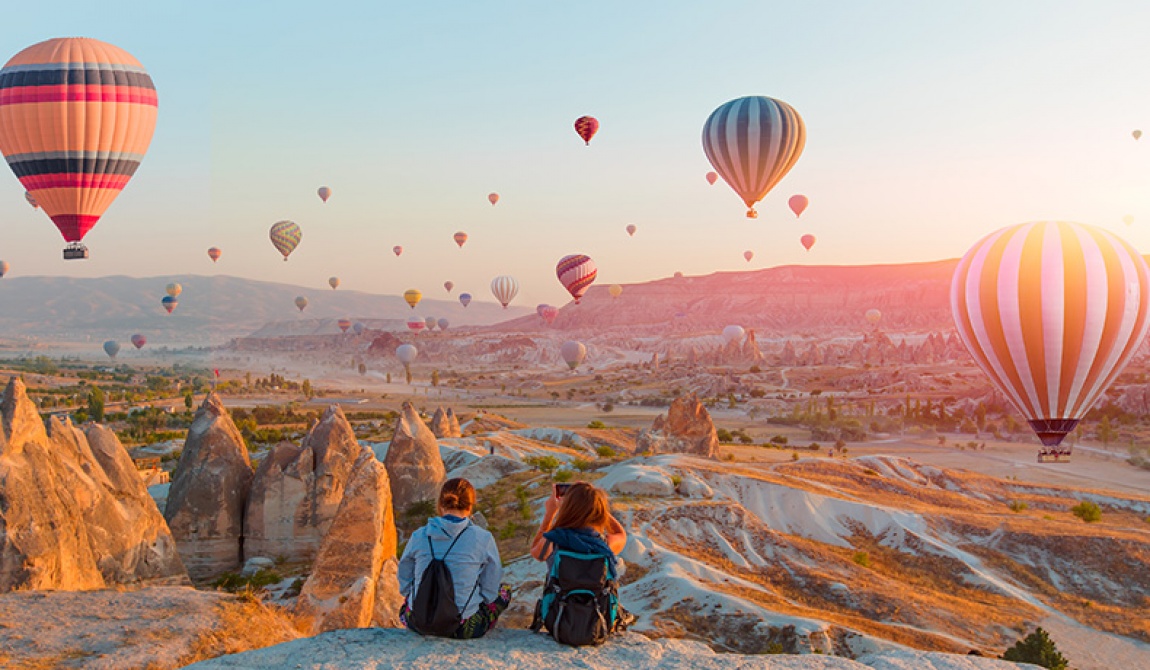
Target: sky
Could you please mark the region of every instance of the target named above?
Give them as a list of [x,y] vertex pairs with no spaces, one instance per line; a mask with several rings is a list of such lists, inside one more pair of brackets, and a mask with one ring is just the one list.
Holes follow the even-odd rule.
[[[394,295],[412,287],[442,298],[444,280],[487,301],[492,277],[509,273],[520,281],[519,305],[567,301],[553,266],[566,253],[587,253],[599,265],[599,283],[637,283],[681,272],[691,275],[793,264],[868,264],[958,258],[983,235],[1006,225],[1042,219],[1074,220],[1107,228],[1146,252],[1150,247],[1150,89],[1144,82],[1150,55],[1150,3],[1023,1],[581,2],[136,2],[60,0],[6,5],[0,51],[3,60],[44,38],[79,35],[108,41],[134,54],[152,74],[160,100],[157,133],[136,176],[85,240],[93,256],[88,261],[62,261],[63,240],[45,215],[28,207],[16,177],[0,173],[0,254],[15,274],[66,276],[224,274],[318,287],[337,274],[347,289]],[[762,94],[789,102],[806,121],[807,145],[795,168],[762,202],[754,221],[727,184],[708,185],[699,132],[710,111],[732,98]],[[286,264],[268,241],[268,228],[282,218],[300,223],[304,240]],[[584,114],[599,118],[601,129],[588,148],[571,127]],[[809,196],[811,206],[798,221],[785,204],[795,192]],[[798,242],[805,232],[819,239],[809,253]],[[224,250],[216,266],[205,255],[210,245]],[[451,239],[457,230],[471,236],[462,250]],[[334,190],[326,205],[315,194],[321,185]],[[502,196],[494,208],[486,200],[493,190]]]

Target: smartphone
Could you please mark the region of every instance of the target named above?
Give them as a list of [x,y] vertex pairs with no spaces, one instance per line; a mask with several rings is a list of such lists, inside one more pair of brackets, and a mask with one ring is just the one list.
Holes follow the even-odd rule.
[[555,494],[556,498],[562,498],[572,485],[572,483],[555,483],[554,486]]

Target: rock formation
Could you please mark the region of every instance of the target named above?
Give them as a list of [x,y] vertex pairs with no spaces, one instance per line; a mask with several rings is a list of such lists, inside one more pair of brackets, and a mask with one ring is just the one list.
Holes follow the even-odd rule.
[[190,576],[197,581],[239,568],[242,563],[242,544],[243,516],[253,475],[248,454],[242,437],[218,396],[211,392],[197,411],[172,479],[165,515]]
[[289,443],[280,443],[262,460],[252,482],[244,517],[244,557],[284,558],[289,561],[309,561],[313,559],[344,497],[345,487],[356,459],[361,451],[351,426],[338,406],[332,404],[298,447]]
[[0,571],[0,593],[22,588],[84,590],[125,583],[188,583],[172,537],[142,483],[128,455],[113,432],[101,426],[89,426],[87,436],[67,420],[52,419],[46,428],[20,379],[12,379],[0,400]]
[[450,409],[445,410],[442,406],[436,408],[436,411],[431,421],[430,428],[436,438],[456,438],[462,435],[458,420],[454,417],[454,412]]
[[462,431],[460,423],[453,409],[449,407],[447,410],[447,417],[453,437],[462,437]]
[[411,403],[404,402],[384,461],[390,481],[393,505],[401,512],[412,504],[420,501],[437,499],[440,488],[446,477],[444,467],[435,436],[424,423]]
[[713,458],[718,458],[718,441],[715,427],[706,409],[699,401],[695,394],[677,397],[672,403],[667,414],[656,417],[651,429],[641,431],[637,441],[637,448],[641,451],[649,450],[658,453],[685,453]]
[[343,500],[323,541],[310,574],[301,591],[296,610],[299,615],[310,622],[312,635],[337,629],[375,626],[394,627],[398,625],[398,609],[402,600],[398,590],[396,549],[397,538],[388,473],[369,449],[363,448],[354,464]]

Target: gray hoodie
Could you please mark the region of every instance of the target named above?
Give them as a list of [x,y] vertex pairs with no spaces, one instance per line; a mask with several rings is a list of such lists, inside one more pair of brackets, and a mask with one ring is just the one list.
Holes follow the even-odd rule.
[[454,539],[463,532],[444,561],[451,572],[454,587],[456,604],[464,620],[476,613],[481,602],[491,603],[497,598],[502,578],[502,566],[496,543],[491,533],[467,520],[457,522],[441,517],[434,517],[423,527],[416,530],[408,541],[398,567],[399,590],[410,606],[418,589],[424,571],[432,559],[428,544],[429,536],[436,558],[442,558]]

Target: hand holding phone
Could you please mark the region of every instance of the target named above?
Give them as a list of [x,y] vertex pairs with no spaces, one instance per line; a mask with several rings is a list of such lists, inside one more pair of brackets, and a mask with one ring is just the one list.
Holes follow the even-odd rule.
[[572,485],[571,483],[554,483],[554,493],[556,498],[562,498]]

